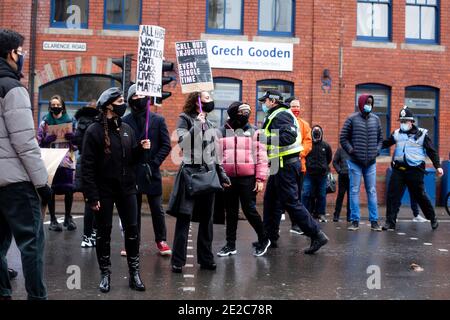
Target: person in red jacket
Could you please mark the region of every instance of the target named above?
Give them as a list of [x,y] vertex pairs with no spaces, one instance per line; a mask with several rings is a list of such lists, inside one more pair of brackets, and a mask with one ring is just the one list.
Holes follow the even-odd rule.
[[261,256],[265,254],[270,243],[264,229],[262,220],[256,208],[256,195],[263,190],[263,184],[266,179],[268,172],[268,162],[266,149],[264,145],[260,143],[257,128],[249,124],[249,118],[251,111],[251,107],[247,104],[238,101],[232,103],[229,107],[227,111],[229,118],[225,125],[221,129],[220,149],[222,153],[223,161],[222,165],[227,175],[231,181],[231,187],[225,190],[224,198],[226,215],[226,245],[216,254],[221,257],[233,255],[237,253],[235,242],[238,221],[239,205],[239,200],[244,214],[258,236],[258,242],[255,247],[254,256]]

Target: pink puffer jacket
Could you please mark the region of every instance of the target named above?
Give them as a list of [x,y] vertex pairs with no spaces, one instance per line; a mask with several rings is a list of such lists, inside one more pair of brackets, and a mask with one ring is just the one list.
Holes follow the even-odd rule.
[[258,133],[256,129],[249,125],[245,126],[243,130],[235,131],[227,124],[222,129],[222,136],[220,140],[220,145],[222,153],[222,165],[229,177],[255,176],[258,181],[265,181],[268,175],[268,159],[265,145],[258,141]]

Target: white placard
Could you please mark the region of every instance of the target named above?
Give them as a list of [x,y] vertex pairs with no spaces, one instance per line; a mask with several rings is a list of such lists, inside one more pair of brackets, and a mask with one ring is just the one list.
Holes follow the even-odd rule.
[[43,44],[43,50],[48,51],[80,51],[82,52],[87,51],[87,44],[85,43],[71,42],[60,42],[44,41]]
[[247,69],[252,70],[265,70],[288,71],[293,71],[293,43],[261,42],[239,41],[212,40],[207,40],[208,46],[208,54],[211,68]]
[[165,29],[158,26],[146,25],[140,25],[139,34],[138,60],[137,64],[136,83],[136,95],[141,95],[157,97],[162,97],[162,70],[164,50]]

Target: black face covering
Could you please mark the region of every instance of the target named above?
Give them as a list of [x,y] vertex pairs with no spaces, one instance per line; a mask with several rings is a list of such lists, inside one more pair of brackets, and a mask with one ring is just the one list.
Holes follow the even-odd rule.
[[63,108],[55,107],[57,108],[52,107],[51,109],[50,107],[50,112],[55,115],[57,116],[63,112]]
[[234,127],[237,128],[241,128],[245,126],[248,122],[249,118],[249,115],[244,115],[238,114],[232,121]]
[[112,104],[113,110],[112,110],[118,117],[122,117],[125,113],[127,106],[124,102],[123,104],[118,105]]
[[145,110],[147,106],[148,101],[148,97],[144,97],[146,98],[134,99],[136,100],[130,100],[130,105],[133,110],[139,112]]
[[312,133],[312,137],[314,142],[319,142],[322,138],[322,134],[320,130],[318,129],[314,129]]
[[209,101],[211,102],[205,102],[207,103],[202,102],[202,110],[208,113],[214,110],[215,104],[214,106],[214,101]]

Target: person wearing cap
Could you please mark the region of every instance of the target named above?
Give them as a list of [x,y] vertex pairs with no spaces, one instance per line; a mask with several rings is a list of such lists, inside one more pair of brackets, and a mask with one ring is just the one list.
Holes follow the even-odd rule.
[[139,270],[140,263],[139,254],[139,235],[137,223],[136,176],[136,164],[140,158],[144,149],[150,149],[150,140],[141,140],[139,145],[136,141],[133,129],[121,120],[127,108],[121,89],[114,87],[103,91],[97,102],[97,108],[102,112],[94,123],[90,125],[85,134],[83,142],[83,151],[81,159],[82,165],[82,186],[85,200],[96,213],[97,230],[96,247],[97,258],[101,274],[101,279],[99,287],[100,291],[105,293],[110,291],[110,276],[111,272],[110,245],[113,210],[115,205],[123,225],[125,237],[125,244],[129,273],[129,285],[133,290],[144,291],[145,287],[140,277]]
[[[160,166],[169,154],[171,150],[170,137],[164,117],[153,112],[149,112],[148,117],[148,128],[146,128],[147,104],[150,97],[139,95],[136,94],[136,84],[133,84],[128,91],[127,102],[131,109],[131,113],[123,118],[123,122],[127,123],[134,131],[138,142],[146,137],[146,129],[148,129],[147,135],[151,143],[151,147],[147,154],[142,155],[137,166],[136,176],[137,178],[137,189],[138,229],[141,235],[141,217],[142,199],[144,194],[146,195],[151,213],[156,245],[160,255],[171,255],[171,250],[167,243],[167,233],[165,219],[165,215],[161,205],[162,187],[162,180],[160,170]],[[145,175],[149,167],[152,176]]]
[[249,122],[249,118],[251,113],[251,108],[248,104],[237,101],[230,104],[227,111],[229,118],[225,124],[221,129],[221,137],[219,143],[222,154],[222,165],[231,181],[231,187],[226,189],[224,193],[224,200],[226,216],[226,244],[216,255],[223,257],[233,255],[237,253],[236,246],[236,233],[238,224],[239,202],[241,203],[243,213],[258,236],[258,242],[255,247],[254,256],[261,256],[265,254],[270,243],[264,229],[262,220],[256,208],[256,195],[263,190],[264,184],[268,174],[268,163],[266,149],[264,145],[259,141],[259,135],[256,127],[252,126]]
[[287,211],[289,215],[311,241],[310,247],[303,252],[307,254],[313,254],[328,242],[328,238],[301,202],[298,190],[301,171],[300,152],[302,151],[300,131],[298,121],[288,106],[284,105],[282,96],[278,91],[270,90],[257,100],[263,103],[262,108],[267,114],[262,129],[263,133],[262,141],[266,144],[270,167],[270,174],[264,196],[264,211],[263,218],[265,228],[273,248],[277,247],[279,224],[283,210]]
[[364,177],[364,182],[367,195],[369,216],[372,231],[382,231],[378,223],[378,211],[376,181],[376,159],[380,152],[383,140],[380,118],[372,112],[374,105],[374,97],[365,93],[358,98],[358,111],[349,116],[342,127],[340,134],[340,144],[350,157],[347,161],[349,170],[350,186],[350,201],[351,223],[348,227],[348,231],[355,231],[359,229],[360,214],[360,205],[359,201],[360,193],[361,178]]
[[424,185],[425,166],[426,155],[430,158],[439,176],[443,176],[443,170],[440,165],[440,161],[439,156],[433,145],[426,129],[415,126],[414,116],[410,108],[405,105],[399,113],[400,128],[395,130],[387,140],[383,141],[383,148],[388,148],[395,144],[396,146],[393,156],[392,167],[392,174],[388,185],[386,211],[386,222],[382,230],[395,230],[397,216],[401,202],[402,197],[407,186],[411,196],[417,202],[425,216],[431,222],[431,226],[433,230],[437,229],[439,224],[433,207],[425,192]]

